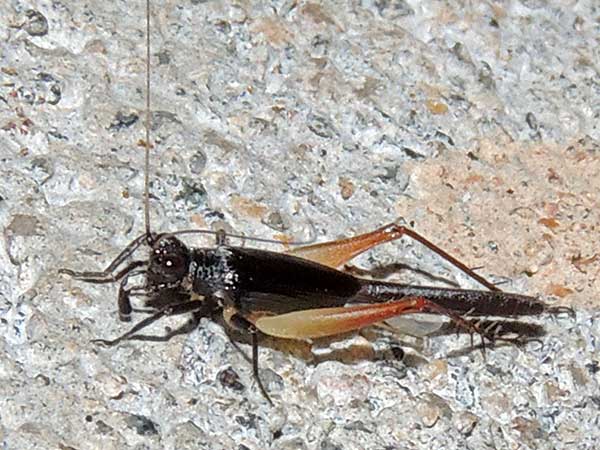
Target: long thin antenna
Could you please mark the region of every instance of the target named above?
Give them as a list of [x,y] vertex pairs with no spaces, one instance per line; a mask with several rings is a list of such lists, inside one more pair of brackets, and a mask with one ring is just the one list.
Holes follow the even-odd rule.
[[150,101],[150,0],[146,0],[146,109],[145,126],[146,130],[145,143],[145,165],[144,188],[144,202],[145,226],[146,234],[149,238],[151,233],[150,224],[149,188],[150,154],[150,150],[151,146],[150,141],[150,128],[151,124]]

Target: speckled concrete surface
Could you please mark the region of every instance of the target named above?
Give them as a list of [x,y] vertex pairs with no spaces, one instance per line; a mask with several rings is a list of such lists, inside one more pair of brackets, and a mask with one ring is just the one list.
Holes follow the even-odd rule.
[[[599,363],[598,350],[600,134],[600,12],[593,2],[518,2],[458,3],[386,1],[362,2],[164,2],[153,9],[153,137],[157,142],[152,172],[152,225],[161,230],[210,226],[258,236],[330,239],[370,230],[398,217],[508,290],[538,295],[551,303],[575,307],[577,317],[531,318],[547,330],[542,344],[496,348],[485,356],[469,349],[468,337],[436,336],[422,342],[402,336],[396,344],[371,332],[310,346],[271,342],[261,352],[264,379],[277,406],[270,407],[255,388],[248,365],[217,324],[204,321],[196,331],[166,343],[131,342],[110,350],[92,345],[90,339],[116,336],[127,328],[116,320],[116,287],[83,284],[57,275],[57,267],[101,268],[143,229],[142,172],[144,41],[143,4],[127,2],[63,2],[14,0],[0,3],[0,157],[0,217],[3,233],[0,255],[0,441],[6,449],[60,448],[277,449],[594,449],[600,436]],[[398,263],[415,268],[393,274],[394,279],[431,284],[448,278],[464,286],[475,286],[418,245],[407,241],[381,246],[356,262],[366,268]],[[172,320],[152,328],[158,335],[181,322]],[[404,362],[394,358],[400,343],[406,352]]]

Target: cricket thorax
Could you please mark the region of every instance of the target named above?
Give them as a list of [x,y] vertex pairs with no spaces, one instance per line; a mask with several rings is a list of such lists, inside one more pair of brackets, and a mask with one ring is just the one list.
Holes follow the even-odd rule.
[[189,276],[192,281],[192,292],[202,295],[208,295],[218,291],[234,291],[237,287],[239,277],[237,272],[231,263],[231,253],[228,248],[223,246],[212,249],[206,248],[194,249],[191,254],[191,259],[189,269]]

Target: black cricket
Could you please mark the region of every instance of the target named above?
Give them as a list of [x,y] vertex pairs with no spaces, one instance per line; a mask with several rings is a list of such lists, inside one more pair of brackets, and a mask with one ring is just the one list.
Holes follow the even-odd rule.
[[[228,245],[228,239],[237,236],[205,230],[186,230],[169,233],[151,232],[149,216],[150,88],[150,8],[147,0],[146,23],[147,28],[145,214],[146,231],[129,244],[104,271],[94,272],[60,269],[61,273],[89,283],[120,283],[118,297],[119,320],[130,321],[133,310],[130,297],[144,297],[146,309],[151,314],[133,326],[129,331],[113,340],[96,340],[103,345],[112,346],[122,341],[137,338],[136,333],[165,316],[192,314],[195,320],[222,312],[225,325],[251,335],[253,374],[265,398],[271,401],[259,377],[258,352],[260,335],[267,335],[287,339],[310,339],[333,335],[381,323],[395,316],[413,313],[444,314],[460,329],[493,343],[498,340],[520,342],[521,337],[509,338],[501,336],[497,327],[485,327],[471,317],[494,316],[503,318],[548,313],[572,312],[569,308],[552,307],[534,297],[502,291],[446,252],[409,228],[393,223],[372,232],[347,239],[300,247],[284,253]],[[479,290],[418,286],[361,278],[337,269],[357,255],[377,245],[397,239],[407,235],[425,246],[489,289]],[[178,237],[187,234],[213,234],[216,238],[216,246],[208,248],[189,248]],[[148,259],[131,259],[138,249],[146,244],[150,249]],[[130,278],[143,278],[140,284],[130,284]],[[166,337],[190,330],[185,326]]]

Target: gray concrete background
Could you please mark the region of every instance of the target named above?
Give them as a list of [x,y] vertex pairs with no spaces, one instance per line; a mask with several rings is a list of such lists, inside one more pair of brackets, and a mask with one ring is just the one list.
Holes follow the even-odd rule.
[[[309,449],[595,448],[600,410],[598,395],[599,208],[600,12],[593,2],[366,2],[154,2],[152,33],[153,126],[152,213],[154,229],[217,228],[266,237],[325,240],[367,231],[400,217],[430,239],[509,290],[541,296],[547,302],[575,307],[578,318],[531,318],[547,330],[542,344],[498,348],[483,355],[469,349],[468,337],[400,338],[408,355],[404,362],[392,359],[389,340],[369,333],[315,346],[273,344],[260,352],[265,379],[277,406],[269,408],[252,381],[250,368],[216,324],[205,322],[193,333],[162,344],[131,342],[114,349],[99,348],[88,341],[121,334],[127,327],[116,320],[116,287],[83,284],[57,275],[57,267],[102,268],[142,229],[143,152],[137,141],[143,138],[144,8],[140,2],[12,1],[0,3],[0,171],[0,217],[3,233],[0,256],[0,441],[6,449],[52,448]],[[400,262],[418,270],[400,270],[393,279],[430,284],[449,278],[464,286],[476,286],[416,244],[407,241],[381,246],[356,262],[366,268]],[[181,322],[168,320],[152,329],[159,334]]]

